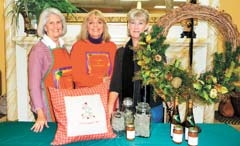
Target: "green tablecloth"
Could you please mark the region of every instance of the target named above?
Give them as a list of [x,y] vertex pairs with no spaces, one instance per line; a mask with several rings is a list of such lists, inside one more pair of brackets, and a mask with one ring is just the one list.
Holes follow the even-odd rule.
[[[49,146],[54,137],[56,129],[56,123],[49,123],[50,128],[45,128],[43,132],[39,133],[33,133],[30,129],[33,124],[32,122],[5,122],[0,124],[0,146]],[[152,124],[151,137],[147,138],[136,137],[135,141],[130,141],[126,140],[125,136],[118,137],[113,139],[97,140],[80,142],[69,144],[69,146],[172,146],[176,145],[183,146],[187,146],[187,142],[184,141],[182,144],[177,144],[173,143],[169,135],[170,131],[169,124]],[[199,146],[240,146],[240,132],[230,126],[226,124],[199,124],[202,131],[199,135]]]

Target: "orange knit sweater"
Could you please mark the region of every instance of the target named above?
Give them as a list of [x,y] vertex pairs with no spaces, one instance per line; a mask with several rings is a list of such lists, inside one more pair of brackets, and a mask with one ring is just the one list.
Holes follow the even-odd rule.
[[71,52],[71,58],[73,78],[75,84],[75,88],[94,86],[102,82],[104,77],[111,77],[114,63],[114,59],[117,46],[112,42],[106,42],[99,44],[94,44],[88,41],[84,41],[80,40],[73,45]]

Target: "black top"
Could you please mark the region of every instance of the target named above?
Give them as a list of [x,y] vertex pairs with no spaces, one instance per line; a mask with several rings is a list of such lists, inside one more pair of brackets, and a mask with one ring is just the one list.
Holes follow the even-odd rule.
[[138,102],[140,102],[144,100],[144,96],[146,96],[146,100],[150,105],[152,107],[162,104],[162,102],[161,98],[157,98],[157,102],[153,100],[153,90],[151,86],[142,86],[140,80],[134,81],[133,82],[134,72],[138,70],[139,70],[139,66],[137,65],[136,61],[133,60],[133,56],[134,52],[131,48],[132,46],[132,40],[130,39],[126,45],[125,47],[122,47],[118,49],[116,53],[114,67],[110,85],[110,91],[114,91],[119,93],[119,106],[121,109],[123,98],[125,97],[129,97],[133,98],[135,107]]

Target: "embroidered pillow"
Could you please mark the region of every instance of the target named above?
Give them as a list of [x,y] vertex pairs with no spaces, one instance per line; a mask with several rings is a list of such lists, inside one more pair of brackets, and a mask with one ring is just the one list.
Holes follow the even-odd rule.
[[103,83],[93,87],[88,87],[76,89],[61,89],[49,88],[52,102],[57,122],[57,129],[52,145],[62,145],[74,142],[81,141],[99,139],[104,139],[113,138],[116,136],[113,132],[110,123],[110,117],[108,116],[107,103],[108,91],[109,83]]

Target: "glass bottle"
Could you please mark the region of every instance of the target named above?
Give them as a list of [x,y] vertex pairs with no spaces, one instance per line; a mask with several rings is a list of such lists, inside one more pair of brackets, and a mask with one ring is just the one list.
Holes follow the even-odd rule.
[[178,97],[176,97],[174,101],[174,106],[171,119],[170,122],[171,126],[170,124],[171,128],[170,130],[171,138],[173,135],[173,130],[175,125],[181,125],[180,114],[179,115],[178,103],[179,105],[178,101]]
[[125,97],[123,101],[122,111],[124,115],[124,119],[125,127],[130,124],[133,124],[134,122],[134,116],[133,103],[133,99],[129,97]]
[[193,103],[192,99],[189,99],[188,102],[187,112],[186,117],[184,123],[185,130],[184,128],[185,132],[185,140],[188,140],[188,132],[190,127],[194,127],[195,126],[195,122],[193,112]]
[[150,111],[150,107],[148,103],[144,102],[139,102],[136,107],[136,112],[134,116],[134,121],[136,136],[148,137],[150,136],[151,118]]

